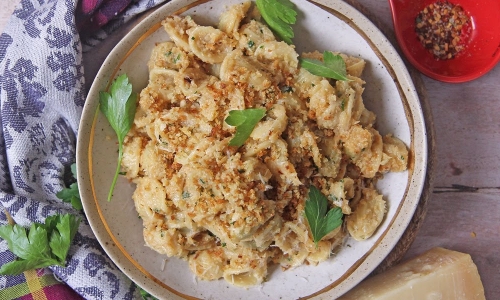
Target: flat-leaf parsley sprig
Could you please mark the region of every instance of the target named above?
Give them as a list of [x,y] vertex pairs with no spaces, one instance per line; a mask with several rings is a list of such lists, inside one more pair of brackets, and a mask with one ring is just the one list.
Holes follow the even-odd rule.
[[38,223],[33,223],[29,230],[17,224],[0,226],[0,237],[7,241],[9,249],[19,258],[0,267],[0,274],[5,275],[17,275],[27,270],[46,267],[53,265],[65,266],[69,248],[78,229],[81,220],[79,217],[69,214],[55,215],[47,217],[44,224]]
[[295,24],[296,20],[297,13],[294,9],[294,5],[291,1],[287,0],[256,0],[256,4],[259,11],[266,22],[273,31],[284,41],[289,44],[293,44],[291,40],[294,36],[294,33],[291,25]]
[[250,135],[258,122],[265,116],[266,112],[266,108],[248,108],[250,109],[238,110],[231,110],[228,117],[226,117],[225,122],[229,125],[236,126],[236,132],[234,137],[230,140],[229,145],[239,147],[243,145]]
[[[83,208],[78,188],[78,186],[77,182],[73,182],[68,188],[65,188],[57,193],[56,196],[64,202],[71,203],[73,207],[74,208],[78,210],[82,210]],[[76,165],[75,163],[71,165],[71,169],[73,177],[76,178],[77,174],[76,169]]]
[[342,224],[343,213],[340,207],[331,208],[327,213],[328,205],[328,200],[315,186],[311,185],[308,193],[308,197],[305,204],[305,215],[312,233],[314,243],[317,244],[322,238]]
[[323,54],[323,62],[319,60],[315,59],[307,58],[299,58],[300,66],[315,75],[320,76],[327,78],[330,78],[343,81],[348,81],[349,79],[347,76],[346,64],[340,55],[335,55],[329,51],[325,51]]
[[132,92],[132,87],[126,74],[119,75],[111,85],[110,92],[100,92],[100,109],[106,117],[111,126],[117,134],[118,140],[118,161],[116,170],[108,196],[108,200],[110,202],[113,192],[120,170],[123,153],[123,143],[126,135],[132,126],[135,114],[137,94]]

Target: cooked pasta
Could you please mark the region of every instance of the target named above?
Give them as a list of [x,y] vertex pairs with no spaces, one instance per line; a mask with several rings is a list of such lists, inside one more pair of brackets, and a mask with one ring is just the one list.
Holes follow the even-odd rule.
[[[149,84],[140,94],[134,125],[125,140],[122,167],[129,179],[137,185],[132,199],[143,222],[145,244],[160,253],[185,259],[196,276],[205,280],[224,279],[233,285],[246,287],[262,283],[266,279],[269,264],[279,264],[285,269],[307,264],[315,265],[327,260],[349,234],[356,240],[368,239],[375,232],[384,218],[386,207],[384,198],[375,188],[375,181],[385,172],[406,170],[409,153],[404,143],[392,135],[383,136],[374,128],[375,114],[364,107],[362,96],[364,82],[360,77],[366,62],[362,59],[340,54],[346,64],[349,81],[337,81],[317,76],[300,67],[295,47],[277,40],[269,28],[256,18],[246,18],[252,5],[248,2],[231,7],[222,14],[218,27],[200,26],[191,17],[169,16],[162,23],[171,40],[156,44],[149,62]],[[308,189],[313,184],[328,198],[330,208],[341,207],[345,223],[314,244],[304,211]],[[228,146],[236,130],[225,122],[230,110],[242,110],[248,108],[266,108],[266,115],[255,127],[242,147]],[[300,54],[304,57],[323,59],[319,52]]]

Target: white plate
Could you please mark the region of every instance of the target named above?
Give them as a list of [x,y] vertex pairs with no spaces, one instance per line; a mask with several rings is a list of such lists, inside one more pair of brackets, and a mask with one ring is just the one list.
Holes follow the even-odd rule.
[[155,296],[168,299],[294,299],[305,297],[335,298],[349,290],[369,274],[385,257],[398,241],[408,224],[419,201],[423,186],[427,160],[427,147],[424,120],[415,88],[404,64],[390,43],[368,19],[343,1],[318,1],[322,6],[306,1],[294,1],[299,12],[294,41],[298,51],[331,50],[362,57],[368,62],[362,77],[366,82],[364,96],[365,106],[377,114],[377,127],[382,134],[393,133],[407,144],[411,151],[411,168],[408,172],[387,174],[377,185],[388,202],[387,216],[374,236],[364,242],[348,241],[348,245],[327,261],[315,266],[302,266],[293,270],[283,271],[279,268],[271,268],[268,280],[260,286],[247,289],[238,288],[228,284],[223,280],[207,282],[195,279],[185,261],[160,255],[143,245],[142,225],[131,198],[134,187],[123,177],[119,179],[111,203],[106,200],[116,165],[117,153],[116,137],[104,116],[98,110],[99,94],[117,74],[127,73],[137,93],[146,86],[148,78],[147,62],[154,44],[169,38],[159,24],[165,17],[189,6],[189,10],[183,13],[191,15],[200,25],[215,25],[219,15],[229,4],[239,2],[218,0],[200,3],[193,1],[173,0],[163,6],[133,29],[112,51],[101,68],[91,88],[84,109],[79,131],[77,151],[78,181],[84,208],[91,226],[102,246],[118,267],[134,281]]

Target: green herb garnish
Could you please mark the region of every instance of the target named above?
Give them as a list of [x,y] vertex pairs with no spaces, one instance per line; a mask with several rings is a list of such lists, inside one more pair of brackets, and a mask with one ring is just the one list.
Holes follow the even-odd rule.
[[110,202],[120,169],[123,153],[123,143],[126,135],[132,126],[136,109],[136,101],[137,95],[132,92],[132,87],[126,74],[119,75],[111,86],[111,92],[100,92],[100,109],[116,133],[118,138],[118,161],[116,170],[108,196],[108,200]]
[[27,270],[56,265],[64,267],[66,263],[66,258],[69,248],[78,228],[81,219],[71,214],[55,215],[47,217],[44,224],[38,223],[33,223],[29,230],[17,224],[0,226],[0,237],[7,241],[9,249],[19,258],[17,260],[4,264],[0,269],[0,274],[5,275],[17,275]]
[[314,243],[317,244],[323,237],[342,224],[343,213],[340,207],[331,208],[327,213],[328,204],[328,200],[315,186],[311,185],[309,189],[308,196],[305,205],[305,215],[310,227]]
[[295,24],[296,20],[297,13],[294,9],[294,4],[288,0],[256,0],[256,5],[262,16],[271,29],[284,41],[289,44],[293,44],[291,40],[294,36],[294,34],[291,25]]
[[238,147],[244,144],[252,132],[258,122],[265,116],[266,110],[263,108],[250,108],[252,109],[236,110],[231,110],[228,117],[224,120],[227,124],[232,126],[236,126],[236,132],[234,137],[230,140],[229,145]]
[[[78,188],[78,184],[75,182],[68,187],[70,188],[65,188],[57,193],[56,192],[56,196],[64,202],[69,203],[74,207],[72,208],[79,210],[83,209],[83,208]],[[72,174],[75,179],[77,175],[76,168],[76,164],[72,164],[71,167]]]
[[149,293],[143,289],[138,286],[137,287],[139,288],[139,292],[141,296],[142,299],[145,300],[157,300],[159,299],[153,296]]
[[301,67],[307,70],[311,73],[315,75],[338,80],[344,81],[348,81],[346,68],[346,64],[340,55],[335,55],[329,51],[325,51],[323,54],[323,62],[315,59],[305,58],[299,58],[300,63]]

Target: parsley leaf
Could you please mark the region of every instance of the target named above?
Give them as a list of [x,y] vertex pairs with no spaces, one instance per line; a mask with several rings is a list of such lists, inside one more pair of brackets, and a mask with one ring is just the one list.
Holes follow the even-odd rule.
[[244,144],[252,132],[258,122],[264,117],[266,112],[265,108],[250,108],[252,109],[236,110],[231,110],[228,117],[224,120],[227,124],[232,126],[236,126],[236,132],[234,137],[230,140],[229,145],[238,147]]
[[49,239],[49,244],[53,254],[62,262],[64,263],[71,243],[76,233],[79,226],[80,220],[72,215],[68,214],[64,215],[56,215],[48,217],[45,222],[50,225],[48,229]]
[[157,300],[159,299],[153,296],[149,293],[143,289],[138,286],[137,287],[139,288],[139,292],[141,296],[141,299],[146,300]]
[[262,16],[271,29],[284,41],[289,44],[293,44],[291,40],[294,36],[293,30],[290,25],[295,24],[296,20],[297,13],[294,9],[294,4],[288,0],[256,0],[256,5]]
[[111,92],[100,92],[100,109],[116,133],[118,138],[118,161],[116,170],[108,196],[108,201],[110,201],[120,170],[121,162],[123,154],[123,142],[126,135],[132,126],[136,109],[136,101],[137,95],[132,92],[132,87],[126,74],[119,75],[111,86]]
[[348,81],[346,68],[346,64],[340,55],[335,55],[329,51],[325,51],[323,54],[323,62],[315,59],[305,58],[299,58],[300,64],[303,68],[307,70],[311,73],[315,75],[338,80],[344,81]]
[[19,258],[0,267],[0,274],[5,275],[17,275],[27,270],[45,267],[53,265],[65,266],[67,254],[72,241],[77,231],[81,219],[71,214],[48,216],[44,224],[38,223],[33,223],[29,230],[17,224],[0,226],[0,237],[7,241],[9,249]]
[[[56,196],[64,202],[71,203],[73,207],[74,208],[78,210],[82,210],[83,208],[78,188],[78,184],[75,182],[70,185],[69,188],[65,188],[57,193]],[[76,169],[76,164],[72,164],[71,166],[71,170],[74,178],[76,178],[77,174]]]
[[308,196],[305,205],[305,215],[312,233],[313,239],[316,245],[323,237],[341,225],[343,214],[340,207],[336,207],[327,212],[328,200],[315,186],[311,185],[309,189]]

